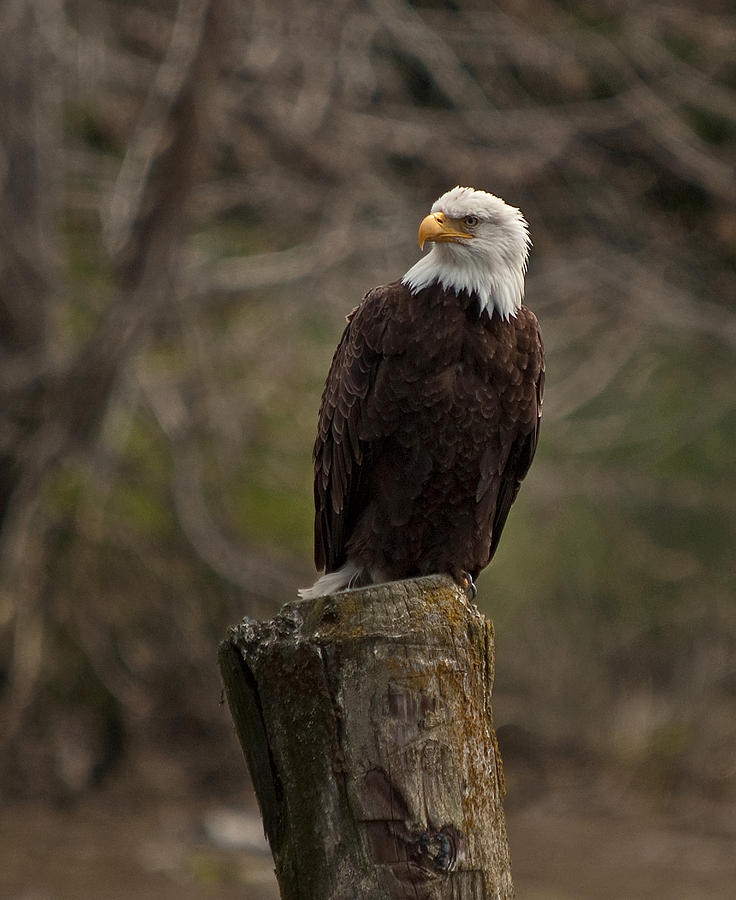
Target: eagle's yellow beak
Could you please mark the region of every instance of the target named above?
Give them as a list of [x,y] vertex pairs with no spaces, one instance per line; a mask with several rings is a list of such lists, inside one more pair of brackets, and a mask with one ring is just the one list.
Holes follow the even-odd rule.
[[425,242],[450,242],[473,238],[473,235],[463,229],[460,221],[446,217],[444,213],[438,212],[429,215],[421,222],[418,234],[419,247],[423,250]]

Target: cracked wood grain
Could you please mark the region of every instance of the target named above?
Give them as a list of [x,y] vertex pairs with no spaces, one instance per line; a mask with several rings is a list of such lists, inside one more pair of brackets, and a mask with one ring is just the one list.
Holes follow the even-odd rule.
[[310,601],[288,603],[271,622],[245,621],[230,630],[220,649],[220,664],[229,705],[258,796],[283,900],[481,900],[513,897],[508,845],[502,804],[503,774],[492,721],[493,627],[448,577],[434,576],[348,591]]

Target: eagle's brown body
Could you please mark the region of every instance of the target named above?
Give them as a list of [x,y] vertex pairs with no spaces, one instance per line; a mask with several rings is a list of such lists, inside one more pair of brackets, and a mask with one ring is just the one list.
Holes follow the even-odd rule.
[[475,578],[494,556],[507,515],[532,461],[537,444],[544,375],[543,349],[536,316],[523,305],[508,319],[487,310],[480,312],[476,296],[433,284],[413,293],[404,283],[396,282],[371,290],[351,316],[335,354],[323,394],[315,451],[315,563],[330,574],[350,560],[359,570],[356,581],[390,580],[430,573],[448,573],[460,582],[465,572]]

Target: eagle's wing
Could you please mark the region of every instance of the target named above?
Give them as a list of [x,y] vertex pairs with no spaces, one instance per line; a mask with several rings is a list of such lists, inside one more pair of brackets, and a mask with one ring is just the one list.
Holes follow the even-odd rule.
[[519,492],[520,486],[532,463],[537,447],[542,408],[545,372],[543,347],[536,316],[523,306],[519,314],[528,317],[528,326],[525,330],[527,339],[520,358],[526,360],[526,368],[521,377],[521,395],[516,397],[518,420],[518,428],[514,436],[500,477],[492,525],[492,535],[489,561],[494,556],[511,507]]
[[394,293],[399,294],[404,290],[401,285],[393,284],[377,288],[367,293],[361,304],[348,317],[348,322],[334,355],[323,393],[314,448],[315,563],[318,570],[334,571],[346,561],[345,544],[351,534],[358,516],[366,505],[373,450],[373,445],[360,438],[361,422],[367,397],[371,391],[386,350],[384,338],[387,320],[386,307]]

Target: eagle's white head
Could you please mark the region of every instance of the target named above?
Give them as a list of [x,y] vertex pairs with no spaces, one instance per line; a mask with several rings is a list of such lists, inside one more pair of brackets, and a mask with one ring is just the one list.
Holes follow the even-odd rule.
[[419,244],[422,250],[425,242],[433,242],[432,250],[405,273],[401,281],[415,292],[437,281],[446,288],[478,294],[481,312],[488,309],[489,316],[496,309],[503,320],[514,316],[521,305],[524,293],[524,281],[531,242],[527,224],[520,210],[505,203],[502,199],[484,191],[458,186],[444,194],[433,204],[430,215],[422,221],[419,231]]

